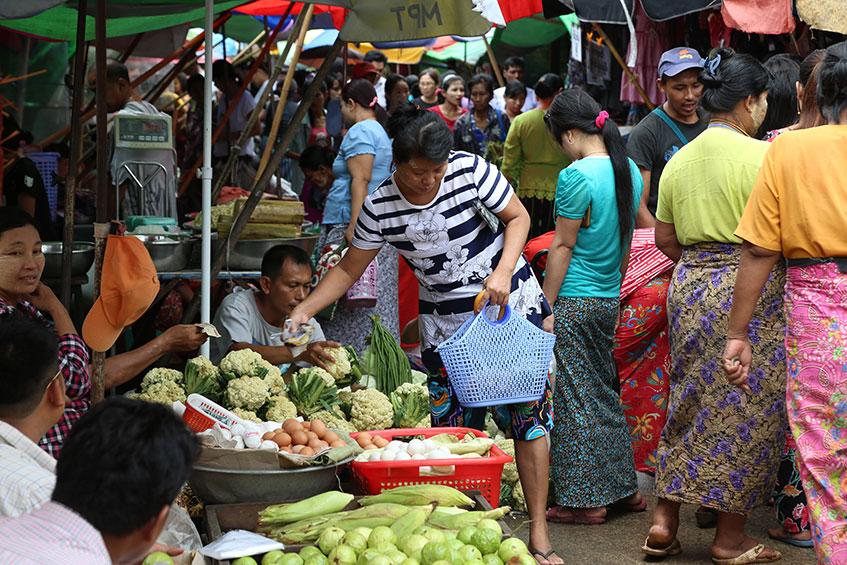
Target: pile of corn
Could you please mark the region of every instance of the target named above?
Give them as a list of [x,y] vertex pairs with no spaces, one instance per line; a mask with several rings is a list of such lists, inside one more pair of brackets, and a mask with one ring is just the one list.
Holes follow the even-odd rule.
[[463,507],[473,507],[474,501],[454,488],[441,485],[430,484],[399,487],[385,491],[379,495],[363,497],[359,502],[362,507],[346,511],[354,496],[335,491],[324,493],[296,503],[269,506],[259,513],[259,528],[262,533],[286,544],[305,544],[317,541],[323,531],[329,528],[338,528],[347,532],[360,528],[390,527],[399,539],[403,539],[424,525],[444,530],[457,531],[467,526],[473,526],[485,519],[499,519],[510,511],[510,507],[502,507],[488,511],[467,511]]
[[[241,235],[241,239],[264,239],[293,238],[300,237],[302,224],[305,217],[304,204],[300,201],[276,200],[266,200],[259,201]],[[234,201],[232,213],[220,217],[217,228],[220,233],[228,233],[247,199],[243,197]]]

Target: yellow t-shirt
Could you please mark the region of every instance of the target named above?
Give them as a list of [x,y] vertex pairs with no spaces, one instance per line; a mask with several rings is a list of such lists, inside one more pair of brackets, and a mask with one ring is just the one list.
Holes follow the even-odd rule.
[[771,144],[744,136],[724,127],[710,127],[676,153],[667,164],[660,179],[656,218],[660,221],[674,225],[678,241],[684,246],[704,242],[741,243],[735,232],[765,155]]
[[788,258],[847,257],[847,125],[829,125],[782,134],[774,142],[763,163],[762,168],[736,233],[741,238],[760,247],[781,252]]

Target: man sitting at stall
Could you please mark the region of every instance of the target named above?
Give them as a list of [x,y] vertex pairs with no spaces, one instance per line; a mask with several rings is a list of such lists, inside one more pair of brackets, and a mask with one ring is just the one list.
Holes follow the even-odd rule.
[[270,363],[281,366],[293,364],[300,366],[316,365],[322,367],[333,360],[325,349],[339,346],[338,343],[326,341],[320,325],[313,317],[309,323],[311,334],[305,347],[286,344],[282,334],[285,321],[292,310],[310,294],[312,283],[312,269],[309,255],[300,248],[288,245],[278,245],[267,251],[262,260],[259,290],[237,290],[223,300],[215,316],[214,324],[223,336],[212,343],[212,360],[216,363],[231,350],[252,349]]
[[151,550],[168,517],[172,503],[190,474],[199,451],[198,440],[169,406],[118,397],[100,403],[78,422],[67,442],[56,466],[55,486],[50,500],[29,514],[14,518],[0,518],[0,563],[51,563],[103,565],[114,563],[139,563]]

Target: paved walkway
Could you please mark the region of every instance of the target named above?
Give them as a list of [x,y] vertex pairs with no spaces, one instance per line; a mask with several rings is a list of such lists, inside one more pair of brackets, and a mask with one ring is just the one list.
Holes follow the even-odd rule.
[[[649,482],[644,480],[642,491],[648,498],[649,506],[647,512],[638,514],[611,514],[605,525],[593,526],[582,526],[550,524],[553,545],[568,565],[621,565],[650,563],[640,551],[649,528],[651,511],[655,504],[655,498],[650,495]],[[679,539],[683,549],[683,554],[660,561],[669,565],[711,564],[709,549],[715,531],[696,528],[694,516],[695,506],[683,506]],[[778,563],[785,565],[815,565],[814,550],[796,548],[767,539],[767,529],[775,525],[772,507],[762,507],[755,510],[748,522],[748,534],[781,552],[784,557]],[[525,541],[528,534],[528,525],[521,526],[520,520],[509,523]]]

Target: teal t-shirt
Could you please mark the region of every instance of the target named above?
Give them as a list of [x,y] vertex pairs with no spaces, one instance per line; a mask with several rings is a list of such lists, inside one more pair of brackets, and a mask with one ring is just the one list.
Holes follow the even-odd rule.
[[[580,159],[561,171],[557,182],[555,208],[555,216],[576,219],[583,219],[590,209],[590,226],[580,228],[569,267],[559,293],[559,297],[619,298],[621,279],[620,268],[623,250],[620,239],[619,222],[615,191],[614,176],[611,160],[606,155]],[[633,221],[639,205],[643,188],[643,180],[636,164],[629,158],[633,189]]]

